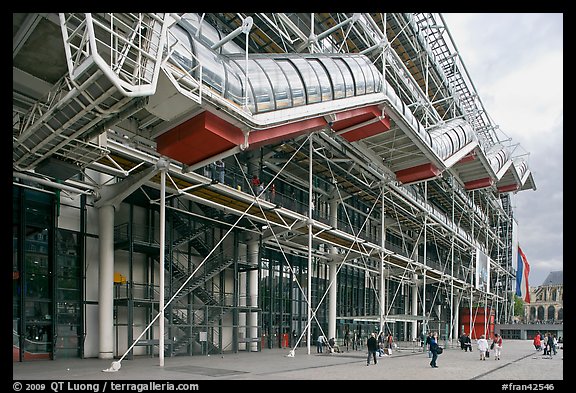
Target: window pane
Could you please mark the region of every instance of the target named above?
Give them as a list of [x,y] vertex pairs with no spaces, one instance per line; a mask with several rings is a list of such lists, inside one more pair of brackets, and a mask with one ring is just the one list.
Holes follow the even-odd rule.
[[321,91],[322,101],[332,100],[333,95],[332,94],[332,87],[330,78],[327,73],[325,69],[318,60],[314,59],[307,60],[316,73],[318,77],[320,84]]
[[256,112],[264,112],[274,110],[274,104],[272,98],[272,88],[266,74],[260,66],[253,60],[248,60],[248,75],[254,91],[256,106]]
[[280,67],[271,59],[258,59],[257,61],[267,75],[272,85],[276,109],[280,109],[292,106],[290,87],[285,75]]
[[[231,71],[228,75],[234,74],[236,79],[229,78],[228,83],[235,84],[240,83],[240,90],[244,85],[245,79],[245,75],[244,71],[245,67],[245,61],[238,60],[232,59],[228,59],[228,65]],[[244,92],[238,90],[238,86],[230,86],[230,92],[226,94],[230,94],[230,99],[238,100],[239,105],[244,106],[244,98],[243,96]],[[247,100],[248,110],[252,113],[256,112],[254,94],[250,83],[248,80],[248,96]],[[239,98],[235,96],[239,95]]]
[[366,93],[366,83],[364,74],[359,65],[357,61],[353,58],[349,57],[342,58],[348,65],[351,69],[354,80],[356,95],[362,95]]
[[354,96],[355,92],[354,79],[349,68],[343,60],[335,57],[334,61],[340,70],[343,76],[345,85],[345,96],[350,97]]
[[[334,99],[345,98],[345,90],[344,79],[340,70],[332,58],[318,58],[325,67],[332,82],[333,94]],[[324,95],[323,98],[324,101]]]
[[218,54],[217,54],[208,48],[197,42],[194,43],[195,49],[195,53],[203,67],[202,68],[202,74],[203,82],[221,94],[224,92],[224,81],[223,79],[225,74],[223,65]]
[[304,59],[301,58],[291,59],[292,62],[298,70],[303,81],[306,90],[307,98],[309,104],[321,101],[320,88],[320,83],[316,74],[316,73],[310,64]]
[[281,69],[283,70],[287,77],[291,88],[291,92],[292,96],[293,106],[298,106],[305,105],[305,101],[304,86],[301,79],[299,74],[292,63],[286,60],[276,60]]

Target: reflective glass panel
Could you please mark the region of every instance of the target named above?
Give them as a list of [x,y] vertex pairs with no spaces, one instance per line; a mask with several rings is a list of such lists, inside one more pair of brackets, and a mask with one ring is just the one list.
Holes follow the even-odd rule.
[[281,68],[276,63],[274,59],[257,59],[256,62],[260,65],[267,75],[272,85],[273,92],[275,101],[276,109],[281,109],[292,106],[290,87],[285,75]]
[[[333,95],[334,99],[345,98],[345,88],[344,79],[340,70],[332,58],[318,58],[325,67],[331,80],[333,89]],[[324,101],[324,95],[323,98]]]
[[334,61],[340,70],[343,76],[345,85],[345,96],[350,97],[354,96],[355,92],[354,79],[350,70],[346,63],[341,58],[335,58]]
[[224,68],[221,62],[220,56],[208,48],[195,41],[194,45],[195,49],[195,53],[203,67],[202,70],[202,74],[203,82],[221,94],[224,92]]
[[258,113],[273,110],[275,109],[274,105],[272,88],[265,72],[252,58],[248,62],[248,76],[253,88],[255,97],[256,106],[256,110]]
[[322,101],[321,100],[320,89],[320,84],[316,73],[309,63],[304,59],[300,58],[296,58],[291,60],[292,62],[298,70],[301,77],[304,82],[305,87],[307,96],[308,104]]
[[320,87],[321,91],[322,101],[332,100],[333,95],[332,90],[331,80],[327,73],[326,69],[322,65],[317,59],[307,59],[307,60],[314,70],[317,76],[320,83]]
[[348,57],[344,57],[343,60],[350,67],[354,81],[356,95],[362,95],[366,93],[366,83],[364,74],[360,67],[358,63],[354,58]]
[[293,106],[298,106],[305,105],[306,101],[305,99],[304,86],[301,79],[299,74],[292,63],[288,60],[281,59],[277,59],[276,62],[284,72],[287,78],[290,85],[292,97]]

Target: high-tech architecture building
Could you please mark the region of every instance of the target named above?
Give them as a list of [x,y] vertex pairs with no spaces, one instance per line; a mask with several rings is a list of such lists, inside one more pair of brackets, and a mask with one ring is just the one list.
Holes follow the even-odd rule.
[[342,340],[347,332],[362,336],[375,331],[391,332],[396,340],[411,342],[432,329],[449,341],[479,322],[472,315],[482,315],[484,325],[512,322],[518,238],[511,200],[513,193],[536,188],[523,151],[499,130],[485,109],[441,14],[377,13],[47,14],[13,14],[13,361],[66,357],[115,359],[140,355],[194,355],[312,345],[318,334]]

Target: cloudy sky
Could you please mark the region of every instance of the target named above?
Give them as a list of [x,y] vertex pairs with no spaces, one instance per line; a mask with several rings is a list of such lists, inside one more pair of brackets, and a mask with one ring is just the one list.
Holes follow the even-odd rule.
[[442,15],[488,114],[495,124],[499,125],[501,138],[510,138],[513,144],[518,144],[513,155],[525,155],[537,189],[518,192],[512,197],[518,228],[518,241],[530,264],[529,285],[534,286],[541,285],[551,271],[563,270],[563,13],[473,13],[465,14],[447,13]]

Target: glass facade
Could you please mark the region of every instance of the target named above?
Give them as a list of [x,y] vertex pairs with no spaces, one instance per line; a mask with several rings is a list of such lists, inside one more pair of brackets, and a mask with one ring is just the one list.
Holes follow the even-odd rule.
[[[189,58],[194,54],[202,65],[202,82],[235,104],[241,106],[247,101],[247,108],[254,114],[295,107],[314,103],[347,98],[381,91],[381,75],[366,56],[358,54],[316,54],[312,55],[298,54],[281,55],[270,57],[250,55],[247,62],[245,56],[238,54],[223,55],[197,40],[187,29],[192,29],[189,25],[176,25],[171,31],[178,40],[173,53],[179,65],[190,71],[195,64]],[[197,79],[201,76],[198,68],[194,74]],[[244,87],[247,68],[248,88]]]
[[55,202],[52,194],[16,188],[13,195],[13,361],[52,359],[57,356],[79,357],[81,352],[81,319],[82,287],[78,236],[72,232],[56,229],[54,223]]

